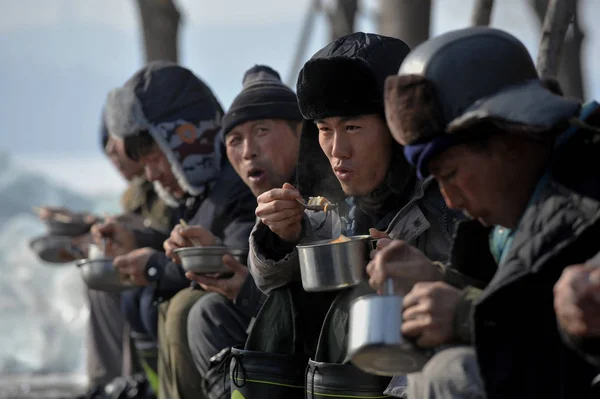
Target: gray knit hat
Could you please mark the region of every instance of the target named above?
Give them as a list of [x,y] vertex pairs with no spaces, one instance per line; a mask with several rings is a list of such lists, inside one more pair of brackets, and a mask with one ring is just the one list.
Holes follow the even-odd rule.
[[270,67],[262,65],[256,65],[244,73],[242,90],[233,101],[230,108],[224,116],[222,122],[222,132],[224,136],[237,126],[248,121],[263,119],[278,119],[299,121],[303,119],[300,113],[295,93],[281,81],[280,75]]

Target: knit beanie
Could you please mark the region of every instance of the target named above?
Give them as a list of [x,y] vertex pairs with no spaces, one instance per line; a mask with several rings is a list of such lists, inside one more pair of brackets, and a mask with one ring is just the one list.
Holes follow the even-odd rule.
[[263,119],[277,119],[299,121],[303,119],[300,113],[295,93],[281,81],[280,75],[270,67],[262,65],[256,65],[244,73],[242,90],[234,99],[229,110],[224,116],[222,122],[224,137],[235,127],[249,121]]

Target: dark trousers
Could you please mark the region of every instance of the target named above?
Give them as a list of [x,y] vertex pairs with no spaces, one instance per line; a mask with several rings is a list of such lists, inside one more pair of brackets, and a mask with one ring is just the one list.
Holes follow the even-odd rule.
[[131,330],[131,335],[138,354],[141,360],[145,362],[155,373],[157,369],[158,322],[158,307],[154,300],[154,289],[151,287],[138,287],[121,293],[121,304],[122,312],[130,326]]
[[211,365],[210,359],[224,349],[239,345],[243,345],[247,338],[247,331],[252,317],[241,312],[233,302],[218,294],[212,293],[204,296],[197,301],[191,309],[188,316],[188,329],[187,333],[189,345],[194,363],[203,380],[203,387],[208,399],[222,399],[230,397],[229,384],[223,384],[223,375],[218,373],[216,365]]
[[151,287],[140,287],[135,289],[123,292],[121,295],[121,301],[122,311],[130,325],[132,332],[149,336],[156,342],[158,341],[158,307],[154,302],[154,289]]

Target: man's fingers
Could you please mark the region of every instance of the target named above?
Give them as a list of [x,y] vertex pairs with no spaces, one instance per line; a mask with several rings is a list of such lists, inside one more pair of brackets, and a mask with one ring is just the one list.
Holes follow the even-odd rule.
[[264,224],[268,225],[279,222],[285,221],[288,219],[295,220],[302,217],[302,211],[296,208],[291,209],[286,209],[276,212],[265,215],[262,219]]
[[198,283],[204,290],[211,292],[216,292],[221,294],[227,296],[228,283],[227,279],[219,279],[196,274],[191,272],[187,272],[186,275],[187,278]]
[[413,287],[403,298],[403,309],[407,309],[418,304],[425,296],[427,292],[428,287],[429,283],[416,283]]
[[415,305],[405,308],[402,314],[403,320],[407,320],[406,321],[419,319],[419,318],[430,314],[431,306],[429,302],[424,300]]
[[174,251],[180,247],[178,247],[173,245],[170,240],[166,240],[164,244],[163,243],[163,247],[165,250],[165,254],[170,258],[177,263],[181,263],[179,261],[179,257],[176,255]]
[[283,188],[281,189],[273,189],[266,192],[257,197],[257,203],[262,204],[266,204],[275,201],[279,200],[283,200],[292,201],[300,197],[300,193],[294,189],[287,189]]
[[248,270],[246,266],[245,266],[234,258],[234,257],[228,254],[227,254],[223,256],[223,262],[225,266],[235,273],[239,273],[248,274]]
[[293,200],[278,200],[272,202],[261,204],[256,208],[255,212],[256,216],[260,217],[264,217],[284,211],[288,210],[292,210],[298,213],[302,213],[303,209],[300,204]]
[[390,240],[392,241],[384,245],[379,254],[379,257],[382,262],[397,261],[401,261],[406,259],[411,250],[411,246],[404,241],[400,240]]
[[381,238],[377,240],[376,249],[378,250],[382,250],[390,245],[390,244],[394,241],[388,238]]
[[414,320],[403,321],[401,328],[401,334],[411,337],[415,337],[421,335],[430,324],[430,317],[424,316]]
[[272,231],[277,232],[284,231],[290,227],[294,226],[302,220],[302,214],[297,214],[282,220],[274,221],[267,218],[261,218],[262,223],[269,227]]
[[200,242],[209,242],[214,240],[214,235],[208,230],[201,226],[190,226],[188,227],[184,227],[180,230],[180,234],[183,238],[188,239],[192,238]]
[[286,183],[283,184],[282,188],[286,190],[292,190],[298,192],[299,192],[297,188],[296,188],[291,184],[286,182]]
[[129,262],[128,256],[126,255],[120,255],[122,256],[118,256],[113,259],[113,266],[118,269],[123,269],[128,266]]
[[390,238],[388,234],[386,232],[378,230],[374,228],[370,228],[369,231],[370,236],[375,239],[388,239]]
[[172,234],[169,240],[170,240],[171,244],[172,245],[176,247],[184,247],[188,246],[188,241],[186,238],[179,234]]

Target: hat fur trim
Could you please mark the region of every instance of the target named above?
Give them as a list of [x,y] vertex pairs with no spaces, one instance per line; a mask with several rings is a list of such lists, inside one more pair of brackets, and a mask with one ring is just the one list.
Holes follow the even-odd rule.
[[445,123],[438,102],[433,84],[424,77],[419,75],[405,75],[401,76],[388,76],[385,82],[384,99],[386,120],[394,138],[402,145],[408,145],[418,142],[427,141],[438,135],[443,134],[445,130]]

